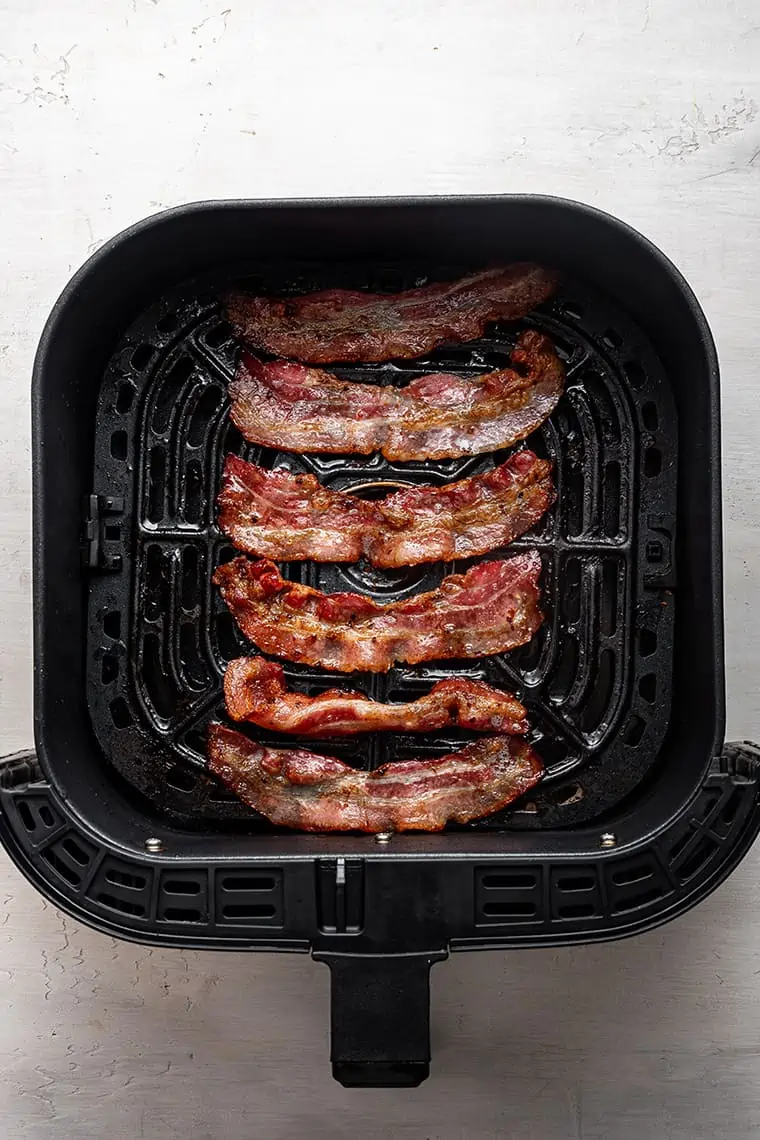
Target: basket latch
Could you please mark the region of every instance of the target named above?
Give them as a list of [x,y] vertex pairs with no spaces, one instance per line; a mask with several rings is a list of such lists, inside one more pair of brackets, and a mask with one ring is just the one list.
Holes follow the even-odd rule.
[[85,504],[83,564],[90,570],[117,571],[121,569],[122,561],[121,554],[113,552],[113,547],[122,542],[121,527],[117,517],[123,514],[124,506],[124,498],[93,494],[87,496]]

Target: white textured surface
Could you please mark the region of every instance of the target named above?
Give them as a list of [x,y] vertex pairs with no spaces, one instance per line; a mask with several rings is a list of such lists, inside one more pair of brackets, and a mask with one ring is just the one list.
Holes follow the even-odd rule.
[[[723,376],[729,737],[760,736],[759,504],[757,491],[760,258],[760,12],[754,0],[587,0],[394,0],[363,4],[341,0],[0,0],[0,564],[0,753],[31,745],[29,377],[34,347],[46,314],[71,271],[110,234],[157,208],[206,197],[537,191],[576,197],[608,209],[642,229],[675,259],[703,301],[721,354]],[[453,1140],[495,1137],[602,1140],[743,1140],[760,1134],[760,860],[755,853],[716,895],[681,921],[630,942],[571,951],[456,957],[433,971],[434,1076],[418,1092],[344,1092],[329,1079],[326,1056],[328,974],[307,959],[152,951],[115,942],[80,927],[45,904],[3,857],[0,863],[0,1134],[10,1140],[163,1138],[288,1140],[300,1136]]]

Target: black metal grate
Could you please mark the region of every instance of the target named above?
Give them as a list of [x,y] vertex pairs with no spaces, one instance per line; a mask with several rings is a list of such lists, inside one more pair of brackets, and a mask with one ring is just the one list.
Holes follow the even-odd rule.
[[[626,315],[579,285],[567,285],[560,296],[520,325],[495,326],[487,340],[438,350],[422,361],[336,368],[346,378],[393,384],[430,369],[472,374],[502,365],[520,327],[533,325],[549,333],[567,366],[568,388],[552,418],[526,442],[557,465],[558,503],[532,534],[513,544],[513,549],[537,546],[543,555],[546,623],[528,647],[483,661],[393,669],[385,676],[356,674],[348,678],[293,665],[285,667],[290,683],[311,694],[343,682],[381,700],[413,699],[443,675],[464,674],[513,688],[526,704],[549,775],[530,802],[469,827],[569,825],[598,815],[632,790],[655,761],[668,723],[671,685],[677,435],[672,392],[655,353]],[[380,458],[299,456],[248,446],[228,422],[226,387],[237,349],[213,293],[190,286],[163,299],[136,321],[110,360],[99,397],[89,549],[91,572],[88,643],[88,699],[96,735],[109,762],[158,808],[189,821],[262,821],[205,774],[205,730],[210,719],[224,715],[220,681],[227,661],[250,650],[210,582],[214,567],[234,553],[213,521],[223,455],[231,450],[264,465],[314,472],[326,485],[372,496],[374,483],[450,482],[493,466],[494,456],[437,463],[392,464]],[[434,587],[444,575],[469,565],[461,562],[382,572],[365,565],[288,564],[284,574],[326,590],[358,590],[387,601]],[[469,734],[451,731],[431,736],[388,734],[306,744],[361,766],[455,749]],[[357,268],[266,273],[246,279],[250,288],[273,292],[303,291],[327,284],[396,289],[417,282],[421,275],[389,269],[370,277]],[[449,267],[429,276],[454,277],[463,267]],[[292,738],[260,733],[260,738],[281,745]]]

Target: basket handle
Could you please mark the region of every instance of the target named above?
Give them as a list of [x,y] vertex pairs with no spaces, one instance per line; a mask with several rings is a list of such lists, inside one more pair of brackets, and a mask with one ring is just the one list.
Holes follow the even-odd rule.
[[429,1021],[429,974],[432,963],[446,957],[445,952],[390,955],[385,956],[318,952],[313,957],[329,965],[331,972],[331,1058],[333,1075],[344,1087],[416,1087],[429,1076],[430,1058]]

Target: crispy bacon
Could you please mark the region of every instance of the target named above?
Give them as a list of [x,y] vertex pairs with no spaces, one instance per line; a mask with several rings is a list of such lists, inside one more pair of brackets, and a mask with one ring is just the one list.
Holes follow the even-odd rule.
[[550,462],[539,460],[531,451],[522,451],[488,472],[445,486],[409,487],[376,503],[324,488],[312,474],[294,475],[280,469],[269,471],[230,455],[226,459],[221,492],[218,499],[220,527],[239,548],[251,554],[282,560],[354,562],[364,555],[375,567],[395,567],[474,556],[507,544],[537,522],[554,499]]
[[313,588],[283,579],[273,562],[239,557],[217,568],[213,579],[244,634],[263,651],[295,661],[345,672],[359,670],[386,672],[396,660],[411,663],[444,658],[469,658],[502,652],[528,642],[544,619],[538,607],[541,560],[537,551],[528,551],[507,560],[485,562],[471,568],[466,574],[447,576],[436,590],[382,606],[367,596],[351,593],[326,594]]
[[513,695],[496,689],[483,682],[462,678],[450,678],[434,683],[429,693],[410,703],[379,703],[358,692],[333,689],[312,697],[286,688],[283,667],[278,663],[258,656],[232,660],[225,673],[224,688],[227,709],[233,720],[250,722],[264,729],[310,737],[345,736],[363,732],[396,730],[420,732],[455,726],[481,731],[509,734],[524,734],[528,728],[525,708]]
[[242,354],[234,379],[230,382],[231,419],[249,441],[271,447],[299,452],[368,454],[379,449],[386,458],[399,461],[449,458],[484,453],[512,445],[534,431],[553,410],[563,390],[564,369],[549,339],[534,329],[521,333],[511,354],[512,367],[467,379],[439,372],[421,376],[402,388],[344,381],[328,372],[281,360],[264,363],[247,352]]
[[219,526],[238,548],[254,555],[278,560],[357,561],[363,554],[365,533],[370,537],[372,528],[377,525],[373,504],[347,494],[326,489],[311,474],[295,475],[281,469],[267,470],[229,454],[225,462],[221,491],[217,499]]
[[479,338],[490,320],[521,318],[553,293],[558,281],[557,273],[525,262],[502,268],[482,271],[453,282],[432,284],[395,294],[376,294],[335,289],[289,298],[258,297],[235,292],[226,297],[226,313],[235,330],[251,346],[281,356],[313,363],[349,361],[377,361],[418,357],[445,342],[463,342]]
[[439,831],[450,821],[464,823],[502,809],[538,783],[543,774],[542,761],[521,737],[484,737],[458,752],[426,760],[413,760],[388,764],[371,772],[358,771],[336,759],[297,749],[273,749],[256,744],[240,733],[217,723],[209,726],[208,749],[210,770],[244,801],[275,824],[307,831]]

